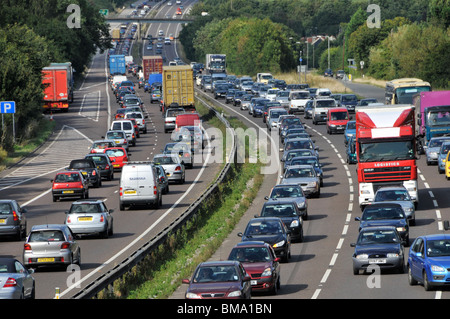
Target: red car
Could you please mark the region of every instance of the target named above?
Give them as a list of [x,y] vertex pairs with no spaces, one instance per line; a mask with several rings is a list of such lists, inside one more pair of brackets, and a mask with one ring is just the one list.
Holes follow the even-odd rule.
[[183,279],[182,283],[189,284],[185,296],[186,299],[249,299],[251,296],[251,290],[250,279],[241,263],[237,261],[228,261],[220,261],[204,262],[198,265],[191,279]]
[[69,171],[63,171],[56,174],[55,178],[51,180],[52,184],[52,191],[53,201],[55,202],[62,197],[79,197],[83,199],[89,199],[89,192],[88,181],[84,177],[80,171],[76,170],[71,170]]
[[124,165],[128,162],[128,155],[126,151],[123,147],[109,147],[105,149],[105,153],[110,159],[113,164],[114,170],[121,170]]
[[228,260],[233,260],[241,262],[245,270],[251,277],[251,281],[252,292],[268,292],[276,294],[280,286],[280,258],[275,256],[275,252],[271,245],[261,241],[248,241],[238,243],[231,251]]

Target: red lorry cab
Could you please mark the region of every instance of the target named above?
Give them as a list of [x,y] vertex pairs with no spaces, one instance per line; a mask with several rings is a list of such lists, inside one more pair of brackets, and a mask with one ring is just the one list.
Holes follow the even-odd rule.
[[326,121],[327,128],[327,132],[328,134],[339,133],[344,133],[347,122],[352,118],[349,115],[347,108],[342,107],[342,108],[337,107],[339,108],[330,108],[327,113],[327,123]]
[[185,113],[176,116],[176,125],[175,129],[176,129],[183,126],[200,126],[201,124],[200,118],[198,113]]

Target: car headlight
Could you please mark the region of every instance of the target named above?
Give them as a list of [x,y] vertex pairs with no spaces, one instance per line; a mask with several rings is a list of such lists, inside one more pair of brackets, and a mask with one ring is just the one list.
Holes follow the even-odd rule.
[[298,220],[293,220],[290,225],[290,227],[298,227],[300,225]]
[[269,267],[265,269],[261,275],[261,277],[267,276],[271,276],[272,274],[272,269]]
[[186,298],[189,299],[199,299],[201,298],[200,295],[198,295],[194,293],[187,292],[186,294]]
[[412,212],[415,210],[413,208],[409,207],[408,208],[404,208],[405,213],[408,212]]
[[356,258],[359,259],[368,259],[368,254],[359,254],[361,255],[356,255]]
[[302,202],[298,203],[298,208],[304,208],[305,206],[305,202]]
[[406,227],[396,227],[396,229],[398,232],[402,232],[406,231]]
[[332,124],[331,123],[330,127],[336,127],[336,125]]
[[284,246],[285,242],[285,240],[283,240],[273,245],[274,248],[276,248]]
[[431,268],[432,271],[435,272],[445,272],[445,268],[440,266],[432,265]]
[[227,295],[230,297],[237,297],[241,296],[241,291],[234,291],[232,292],[231,292]]
[[308,187],[316,187],[317,186],[317,182],[309,182],[308,185]]

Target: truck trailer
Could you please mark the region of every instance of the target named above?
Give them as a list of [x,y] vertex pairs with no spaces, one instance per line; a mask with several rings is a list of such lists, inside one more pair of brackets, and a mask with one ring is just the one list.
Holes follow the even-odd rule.
[[387,105],[357,108],[356,113],[356,138],[357,170],[359,193],[359,204],[361,208],[371,203],[378,188],[384,186],[405,186],[416,206],[419,202],[417,176],[417,169],[415,153],[415,116],[414,105],[406,105]]
[[70,82],[67,68],[59,66],[51,66],[42,68],[42,83],[44,87],[44,91],[43,104],[44,111],[51,111],[58,110],[62,111],[67,112],[69,108],[69,100],[71,83]]
[[417,120],[416,133],[417,150],[418,154],[424,154],[424,146],[426,146],[432,137],[438,137],[450,134],[450,91],[446,91],[435,91],[421,92],[413,97],[413,103],[415,107],[416,116]]
[[186,109],[195,110],[194,91],[194,81],[192,68],[188,65],[181,65],[177,66],[163,66],[162,86],[163,92],[161,101],[162,105],[161,109],[164,113],[166,108],[173,104],[175,104]]

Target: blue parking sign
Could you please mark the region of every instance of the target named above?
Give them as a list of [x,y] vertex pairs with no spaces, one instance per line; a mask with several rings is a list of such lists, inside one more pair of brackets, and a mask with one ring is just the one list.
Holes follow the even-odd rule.
[[3,114],[14,114],[15,112],[15,102],[13,101],[4,101],[0,102],[0,113]]

